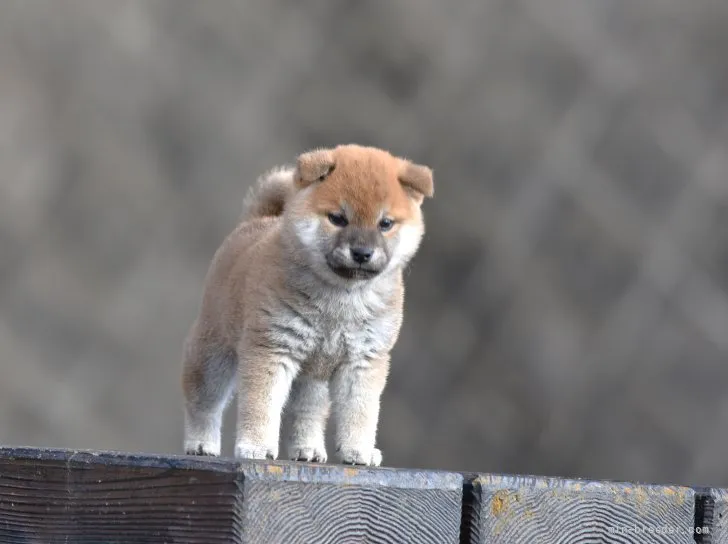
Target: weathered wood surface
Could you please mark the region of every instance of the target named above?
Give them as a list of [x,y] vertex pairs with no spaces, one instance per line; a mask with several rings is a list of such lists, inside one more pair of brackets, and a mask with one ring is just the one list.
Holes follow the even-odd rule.
[[624,543],[694,544],[695,493],[691,488],[567,480],[519,476],[476,475],[466,490],[463,525],[463,541],[472,544],[577,544],[615,542]]
[[166,457],[122,454],[0,448],[0,544],[41,543],[224,543],[338,544],[359,542],[437,544],[458,542],[462,499],[462,475],[451,473],[312,465],[282,462],[236,462],[232,460],[178,456]]
[[728,490],[511,476],[354,467],[282,462],[237,462],[232,459],[0,448],[0,544],[92,543],[96,544],[167,543],[337,544],[358,543],[578,544],[587,543],[728,544]]
[[404,471],[389,469],[349,468],[322,466],[314,468],[295,464],[275,465],[270,464],[249,467],[244,480],[244,517],[245,533],[255,542],[279,542],[289,544],[364,542],[399,543],[458,543],[462,500],[462,476],[458,474]]
[[[697,544],[728,544],[728,489],[698,489],[696,504],[696,526],[702,526],[701,534],[696,537]],[[709,532],[706,533],[704,527],[708,527]]]
[[240,524],[241,498],[235,473],[223,463],[167,458],[45,450],[8,450],[0,450],[0,543],[73,542],[91,543],[116,542],[139,542],[226,543],[239,541],[242,531]]

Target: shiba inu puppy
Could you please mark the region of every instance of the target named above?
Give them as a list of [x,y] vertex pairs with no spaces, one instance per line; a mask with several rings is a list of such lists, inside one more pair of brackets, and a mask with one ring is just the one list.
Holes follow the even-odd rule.
[[188,454],[220,455],[222,414],[237,385],[238,414],[235,456],[244,459],[277,459],[281,434],[287,459],[326,462],[325,431],[328,415],[332,412],[337,462],[379,466],[383,456],[375,446],[381,396],[387,378],[391,351],[400,332],[403,310],[403,269],[417,251],[425,229],[421,207],[424,198],[433,196],[432,170],[376,148],[346,145],[330,149],[320,149],[301,154],[293,167],[279,167],[262,176],[246,201],[243,220],[218,249],[206,277],[200,312],[190,330],[184,346],[185,449]]

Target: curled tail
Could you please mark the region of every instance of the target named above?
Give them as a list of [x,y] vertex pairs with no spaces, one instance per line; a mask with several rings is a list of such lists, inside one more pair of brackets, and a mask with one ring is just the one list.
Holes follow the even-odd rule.
[[294,191],[294,167],[277,167],[260,176],[255,184],[250,190],[244,201],[242,220],[248,220],[256,218],[280,216],[283,212],[287,200]]

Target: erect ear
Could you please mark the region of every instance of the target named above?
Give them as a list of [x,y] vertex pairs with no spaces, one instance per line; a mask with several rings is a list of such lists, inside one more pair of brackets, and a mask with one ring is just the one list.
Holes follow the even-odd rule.
[[335,164],[335,160],[332,150],[328,149],[317,149],[299,155],[297,159],[296,170],[296,183],[301,187],[307,187],[313,183],[322,181],[334,170]]
[[434,195],[434,187],[432,170],[426,166],[418,164],[402,159],[399,176],[399,180],[403,187],[421,203],[425,197],[430,198]]

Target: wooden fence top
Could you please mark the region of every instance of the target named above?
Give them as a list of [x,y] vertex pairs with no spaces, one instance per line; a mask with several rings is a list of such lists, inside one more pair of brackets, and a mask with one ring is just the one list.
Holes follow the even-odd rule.
[[352,467],[290,462],[237,461],[232,459],[25,448],[0,448],[0,543],[253,543],[288,544],[403,543],[424,544],[471,543],[546,544],[603,542],[728,543],[728,490],[533,477],[385,468]]

